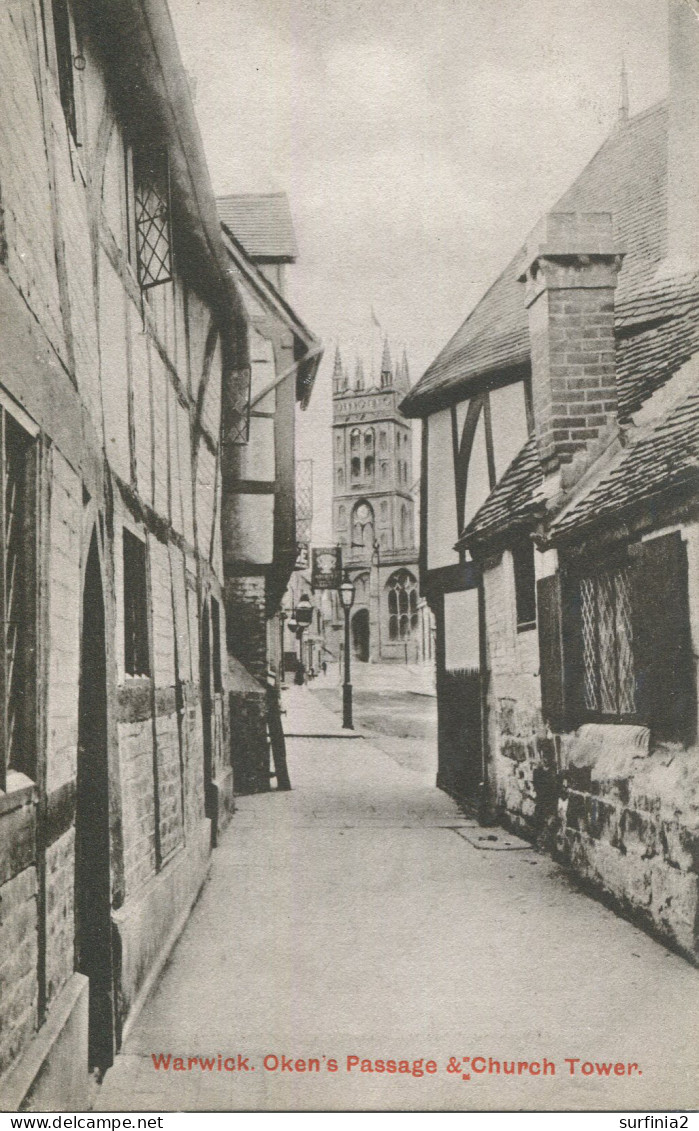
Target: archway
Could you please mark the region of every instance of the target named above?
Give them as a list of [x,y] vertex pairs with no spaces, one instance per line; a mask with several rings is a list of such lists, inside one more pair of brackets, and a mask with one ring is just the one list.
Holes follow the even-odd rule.
[[353,652],[356,659],[363,662],[368,662],[370,653],[370,637],[369,610],[365,607],[357,609],[352,618],[352,638]]
[[93,531],[86,568],[83,596],[80,684],[79,688],[75,868],[75,903],[76,969],[89,978],[89,1067],[104,1071],[112,1064],[114,1055],[114,995],[110,905],[109,784],[108,766],[105,613],[97,537]]

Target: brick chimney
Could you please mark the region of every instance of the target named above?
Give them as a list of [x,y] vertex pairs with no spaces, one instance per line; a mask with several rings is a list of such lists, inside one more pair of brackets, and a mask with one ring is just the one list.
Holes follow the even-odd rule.
[[553,472],[591,442],[618,417],[614,340],[614,291],[623,256],[614,242],[610,213],[551,213],[541,221],[528,242],[525,261],[518,277],[524,283],[530,330],[533,408],[537,443],[545,472]]
[[699,0],[669,0],[669,95],[668,146],[668,245],[665,272],[699,270]]

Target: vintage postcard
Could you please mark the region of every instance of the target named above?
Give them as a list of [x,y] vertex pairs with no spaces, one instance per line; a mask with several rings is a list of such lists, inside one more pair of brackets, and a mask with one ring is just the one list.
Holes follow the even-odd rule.
[[111,1127],[166,1127],[170,1112],[617,1112],[619,1127],[688,1128],[699,1098],[699,0],[4,0],[0,19],[0,1111],[58,1113],[65,1128],[76,1113],[108,1113]]

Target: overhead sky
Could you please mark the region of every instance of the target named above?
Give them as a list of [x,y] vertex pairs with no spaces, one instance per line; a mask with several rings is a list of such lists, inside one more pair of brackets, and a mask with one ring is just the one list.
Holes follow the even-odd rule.
[[216,193],[285,191],[289,194],[301,257],[290,273],[289,297],[300,315],[327,346],[309,411],[302,417],[298,455],[314,459],[316,542],[329,538],[331,374],[336,341],[353,373],[357,351],[371,368],[372,306],[396,353],[406,345],[413,382],[418,379],[544,211],[552,205],[600,145],[616,121],[622,56],[626,59],[632,115],[666,95],[667,0],[235,0],[169,0],[182,54],[196,93],[195,103]]

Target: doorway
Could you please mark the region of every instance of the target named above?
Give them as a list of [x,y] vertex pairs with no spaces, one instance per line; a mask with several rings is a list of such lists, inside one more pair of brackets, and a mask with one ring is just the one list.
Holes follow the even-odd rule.
[[110,902],[109,774],[108,765],[105,613],[97,537],[93,530],[86,568],[83,595],[80,684],[79,688],[75,868],[75,891],[76,969],[89,978],[89,1025],[88,1036],[89,1068],[104,1071],[113,1063],[115,1034],[113,965],[112,958]]
[[355,613],[352,619],[352,638],[353,650],[355,658],[362,662],[368,662],[370,651],[370,635],[369,612],[367,608],[360,608]]

